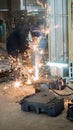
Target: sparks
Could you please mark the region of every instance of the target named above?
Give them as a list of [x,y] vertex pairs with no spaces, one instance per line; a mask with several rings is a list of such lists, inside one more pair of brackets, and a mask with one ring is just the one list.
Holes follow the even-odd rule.
[[21,81],[15,81],[13,84],[13,85],[15,88],[19,88],[21,85]]

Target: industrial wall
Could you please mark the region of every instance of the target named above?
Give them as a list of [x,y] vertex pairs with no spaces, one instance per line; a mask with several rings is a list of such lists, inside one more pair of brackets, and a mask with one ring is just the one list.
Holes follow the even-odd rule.
[[71,33],[70,31],[71,35],[70,34],[71,39],[70,50],[70,52],[71,57],[70,58],[73,63],[73,0],[71,0]]
[[19,10],[20,8],[20,0],[8,0],[10,1],[6,0],[0,0],[0,10],[4,9],[2,10],[7,9],[8,9],[8,2],[11,3],[11,9],[14,10]]
[[7,0],[0,0],[0,10],[3,9],[7,9]]
[[49,44],[50,52],[50,61],[55,62],[60,62],[67,63],[68,61],[68,0],[52,0],[54,1],[48,0],[51,7],[51,11],[49,15],[50,23],[50,31],[51,29],[50,34],[50,46]]
[[[48,14],[50,21],[50,26],[49,24],[50,29],[49,40],[48,38],[49,46],[49,58],[51,61],[60,62],[65,62],[65,63],[69,61],[72,61],[73,57],[73,43],[72,45],[73,41],[73,0],[47,0],[51,7],[51,11],[50,14]],[[9,5],[9,9],[10,7],[12,12],[21,10],[20,9],[20,1],[22,0],[0,0],[0,17],[6,17],[6,16],[5,12],[2,12],[1,9],[8,9],[8,3],[10,3],[11,7]],[[9,17],[11,19],[12,16]],[[29,1],[27,0],[26,0],[27,2]],[[6,19],[9,20],[8,18]],[[71,13],[72,11],[72,15]]]

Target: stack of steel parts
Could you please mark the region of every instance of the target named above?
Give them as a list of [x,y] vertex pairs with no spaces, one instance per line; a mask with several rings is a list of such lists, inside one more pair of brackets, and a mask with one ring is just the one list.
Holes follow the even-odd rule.
[[29,112],[30,111],[31,112],[32,111],[38,113],[38,114],[43,113],[47,114],[47,115],[55,117],[61,113],[62,111],[63,109],[64,111],[64,99],[62,98],[56,97],[52,92],[48,91],[43,91],[39,92],[33,95],[23,98],[20,102],[21,106],[21,110]]

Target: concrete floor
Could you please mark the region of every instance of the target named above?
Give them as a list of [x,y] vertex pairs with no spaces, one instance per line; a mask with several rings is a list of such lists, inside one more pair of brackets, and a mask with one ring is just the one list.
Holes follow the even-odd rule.
[[[29,112],[31,113],[27,112],[21,111],[21,107],[19,103],[18,103],[24,96],[29,95],[35,92],[35,89],[34,91],[33,87],[24,86],[19,88],[14,88],[12,82],[8,82],[10,83],[0,83],[0,130],[63,130],[61,129],[66,130],[73,130],[73,122],[70,121],[66,119],[67,106],[67,102],[65,105],[65,109],[64,110],[59,116],[55,117],[50,117],[44,114],[39,114],[39,115],[35,113]],[[3,51],[0,47],[0,54],[2,54],[7,55],[4,50]],[[61,92],[62,94],[66,94],[66,90],[62,90]],[[67,91],[68,93],[70,92],[68,91]]]
[[1,84],[0,85],[0,130],[63,130],[61,129],[66,130],[73,130],[73,122],[70,121],[66,119],[67,105],[67,103],[64,110],[59,116],[55,117],[50,117],[44,114],[39,114],[39,115],[35,113],[31,112],[25,112],[21,110],[21,107],[19,103],[18,103],[22,97],[23,97],[28,94],[29,95],[30,93],[34,93],[35,92],[33,88],[24,87],[20,88],[13,88],[11,84],[13,83],[3,83]]

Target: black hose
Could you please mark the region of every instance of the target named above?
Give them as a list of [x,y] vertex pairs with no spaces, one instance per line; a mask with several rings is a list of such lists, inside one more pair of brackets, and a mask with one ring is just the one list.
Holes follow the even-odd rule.
[[62,94],[57,93],[55,90],[50,88],[54,93],[60,96],[69,96],[73,94],[73,93],[65,94],[64,95]]
[[73,90],[73,88],[72,88],[68,85],[65,86],[67,87],[72,90]]

